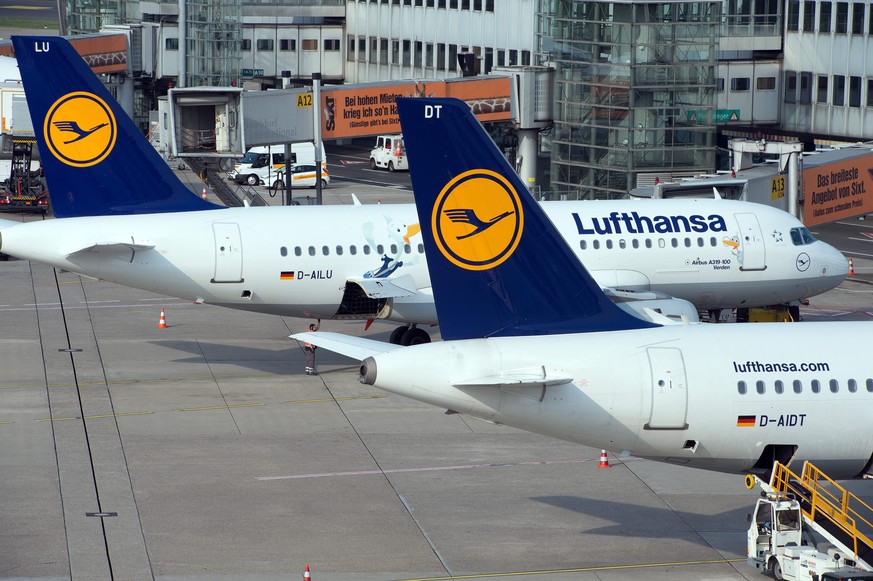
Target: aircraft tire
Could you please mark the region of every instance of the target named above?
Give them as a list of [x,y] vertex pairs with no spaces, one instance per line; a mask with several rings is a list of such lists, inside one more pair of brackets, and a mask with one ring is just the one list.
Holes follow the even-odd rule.
[[430,342],[430,335],[425,331],[418,328],[409,328],[403,335],[401,343],[404,346],[418,345]]
[[404,326],[401,326],[394,329],[391,334],[389,338],[389,343],[393,344],[400,345],[404,334],[405,334],[408,328]]

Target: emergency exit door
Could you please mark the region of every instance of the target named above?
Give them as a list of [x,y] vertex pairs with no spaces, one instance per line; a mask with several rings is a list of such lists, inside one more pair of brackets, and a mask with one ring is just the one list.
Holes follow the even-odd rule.
[[648,354],[651,371],[652,399],[651,411],[649,421],[646,425],[645,429],[686,429],[687,403],[687,384],[683,358],[680,350],[673,348],[648,348]]
[[242,273],[242,259],[241,238],[238,225],[233,223],[213,223],[215,246],[215,267],[214,276],[211,282],[216,283],[234,283],[243,282]]

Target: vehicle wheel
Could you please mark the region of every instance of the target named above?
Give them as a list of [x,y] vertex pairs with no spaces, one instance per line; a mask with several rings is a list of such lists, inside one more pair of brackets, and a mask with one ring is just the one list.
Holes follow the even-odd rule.
[[251,186],[254,186],[259,185],[260,181],[257,175],[253,174],[249,174],[246,179],[246,183]]
[[272,190],[276,191],[285,189],[285,185],[283,181],[284,180],[278,179],[273,182],[272,186]]
[[387,166],[387,170],[390,172],[394,172],[396,170],[392,161],[389,161]]
[[323,179],[321,181],[321,187],[322,189],[326,189],[328,186],[327,180]]
[[374,158],[370,158],[369,163],[370,168],[372,169],[376,169],[376,162]]
[[430,335],[425,331],[418,328],[411,328],[402,336],[401,344],[405,346],[424,344],[430,342]]
[[782,572],[781,565],[776,558],[771,560],[771,565],[770,569],[773,576],[777,581],[783,581],[784,579]]
[[394,329],[391,334],[389,338],[389,343],[397,345],[401,345],[402,338],[408,329],[406,326],[401,326]]

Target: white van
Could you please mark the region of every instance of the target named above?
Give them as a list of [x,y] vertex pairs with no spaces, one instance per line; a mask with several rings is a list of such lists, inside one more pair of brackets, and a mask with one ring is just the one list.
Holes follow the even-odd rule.
[[380,168],[384,168],[391,172],[401,170],[408,171],[408,159],[406,156],[404,141],[402,135],[379,135],[377,139],[375,147],[371,150],[370,155],[369,164],[372,169]]
[[[238,183],[245,183],[249,185],[271,185],[276,181],[277,173],[285,170],[285,145],[276,145],[252,147],[246,153],[243,158],[234,165],[234,169],[228,173],[228,178]],[[315,148],[311,142],[291,143],[291,164],[315,164]],[[326,172],[326,155],[322,143],[321,150],[322,166]]]

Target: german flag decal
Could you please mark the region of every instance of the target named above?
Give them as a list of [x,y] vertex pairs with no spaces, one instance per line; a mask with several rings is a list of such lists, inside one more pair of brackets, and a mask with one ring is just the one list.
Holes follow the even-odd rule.
[[756,424],[756,415],[745,415],[743,416],[738,416],[737,421],[737,427],[754,427]]
[[295,278],[295,272],[293,271],[282,271],[280,274],[280,280],[294,280]]

